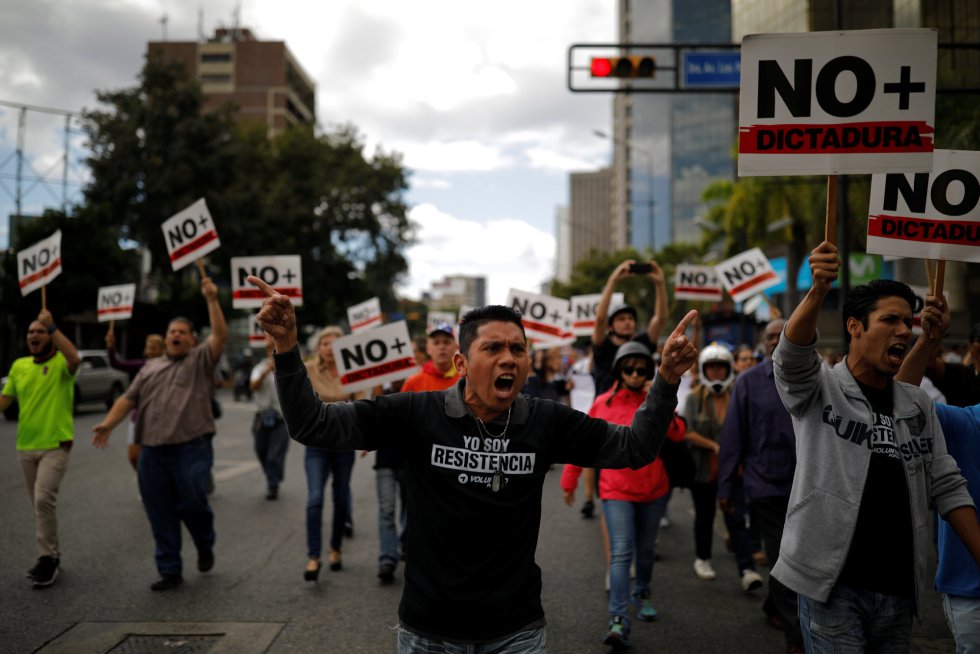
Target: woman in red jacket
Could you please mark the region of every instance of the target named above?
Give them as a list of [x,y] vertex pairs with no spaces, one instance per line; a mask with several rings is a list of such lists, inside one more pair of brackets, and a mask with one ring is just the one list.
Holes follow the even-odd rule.
[[[631,601],[637,608],[637,617],[645,622],[655,620],[657,613],[651,604],[650,582],[655,558],[655,544],[660,521],[665,512],[668,500],[669,482],[660,457],[641,469],[602,469],[599,478],[599,494],[602,500],[611,548],[609,610],[611,618],[604,643],[618,649],[629,646],[630,623],[627,610]],[[588,415],[602,418],[612,423],[627,425],[644,401],[655,371],[654,363],[650,351],[640,342],[628,342],[617,350],[613,368],[617,381],[610,390],[597,397]],[[566,503],[572,505],[581,468],[566,464],[561,481]],[[683,440],[685,430],[683,421],[675,417],[666,437],[673,441]],[[630,569],[635,550],[636,556],[635,589],[630,593]]]

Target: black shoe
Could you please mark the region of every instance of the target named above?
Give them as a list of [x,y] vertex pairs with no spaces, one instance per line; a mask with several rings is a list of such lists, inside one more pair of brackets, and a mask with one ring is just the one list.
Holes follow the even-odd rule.
[[307,567],[304,572],[304,579],[307,581],[317,582],[322,566],[322,562],[318,560],[310,559],[317,564],[314,570]]
[[270,501],[278,499],[278,487],[270,487],[267,492],[265,499]]
[[151,590],[156,591],[163,591],[172,589],[179,586],[184,582],[181,575],[163,573],[159,579],[151,584]]
[[199,571],[203,573],[208,572],[213,568],[215,561],[213,550],[206,550],[208,551],[199,552],[197,566]]
[[582,513],[583,517],[588,519],[593,517],[595,508],[593,500],[586,500],[583,504],[580,512]]
[[40,557],[36,566],[29,571],[30,578],[32,579],[34,588],[42,588],[52,585],[55,581],[59,573],[59,559],[47,556]]
[[389,584],[393,583],[394,579],[395,564],[386,561],[385,563],[381,564],[379,568],[378,577],[383,584]]

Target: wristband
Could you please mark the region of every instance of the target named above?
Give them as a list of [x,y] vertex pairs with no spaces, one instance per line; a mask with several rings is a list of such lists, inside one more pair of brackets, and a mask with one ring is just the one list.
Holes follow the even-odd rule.
[[58,330],[58,329],[57,325],[52,323],[47,329],[48,334],[51,335]]

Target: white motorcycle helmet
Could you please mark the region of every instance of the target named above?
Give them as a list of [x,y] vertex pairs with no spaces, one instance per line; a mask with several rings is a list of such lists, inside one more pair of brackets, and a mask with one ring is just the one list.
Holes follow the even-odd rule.
[[[734,358],[731,352],[725,347],[716,343],[712,343],[701,350],[698,360],[699,382],[715,395],[722,395],[731,385],[735,380]],[[705,370],[706,365],[712,363],[720,363],[727,366],[727,376],[721,380],[713,381],[708,380]]]

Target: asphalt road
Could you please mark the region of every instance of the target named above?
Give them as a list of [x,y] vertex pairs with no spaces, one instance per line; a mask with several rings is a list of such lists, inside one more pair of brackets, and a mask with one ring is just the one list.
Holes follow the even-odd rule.
[[[305,558],[305,481],[300,444],[292,443],[279,501],[264,500],[264,479],[254,458],[249,428],[253,408],[221,393],[225,413],[215,439],[217,488],[212,498],[218,536],[215,569],[205,576],[196,573],[193,545],[185,538],[185,585],[171,592],[151,592],[148,585],[156,578],[150,530],[138,497],[135,476],[125,459],[125,426],[117,427],[106,452],[91,447],[89,431],[105,412],[98,404],[85,407],[75,420],[77,440],[58,502],[63,572],[54,587],[34,591],[24,575],[34,561],[33,520],[14,450],[16,424],[0,421],[0,636],[0,653],[61,652],[102,654],[130,635],[130,651],[311,653],[394,652],[401,573],[392,586],[381,586],[376,579],[378,550],[373,455],[357,461],[352,480],[356,534],[344,544],[344,570],[323,572],[317,584],[302,581]],[[696,579],[691,568],[693,554],[692,515],[688,495],[679,492],[670,503],[671,528],[661,531],[654,577],[654,605],[661,614],[657,623],[633,623],[634,652],[782,652],[782,635],[766,625],[761,609],[763,594],[747,595],[740,590],[733,560],[721,543],[722,528],[717,530],[714,562],[719,578],[709,583]],[[602,643],[608,618],[604,585],[604,565],[597,520],[586,520],[562,503],[557,466],[545,485],[543,518],[537,557],[544,579],[543,599],[548,621],[549,651],[559,653],[609,652]],[[935,593],[926,596],[913,652],[949,652],[954,650]],[[213,647],[195,649],[194,633]],[[140,637],[154,647],[136,649]]]

